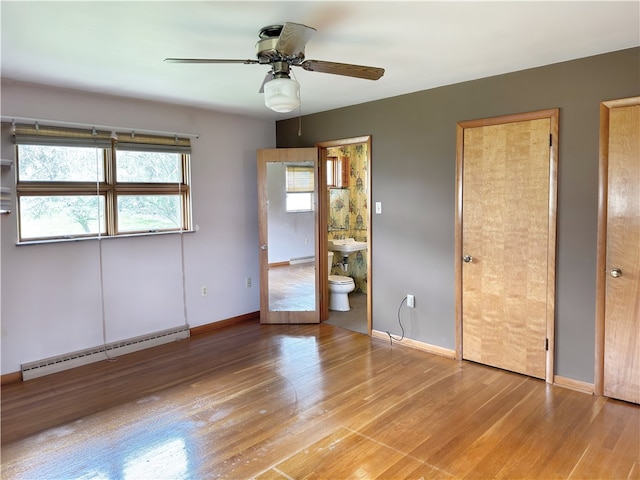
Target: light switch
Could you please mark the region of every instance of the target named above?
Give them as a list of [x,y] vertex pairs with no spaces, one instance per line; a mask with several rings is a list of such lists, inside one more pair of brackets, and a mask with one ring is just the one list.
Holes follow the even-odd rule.
[[375,213],[378,214],[382,214],[382,203],[380,202],[376,202],[375,205]]

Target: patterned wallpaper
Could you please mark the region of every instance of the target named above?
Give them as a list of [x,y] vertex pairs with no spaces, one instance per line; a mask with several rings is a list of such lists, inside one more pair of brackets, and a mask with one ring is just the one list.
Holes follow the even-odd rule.
[[[349,188],[330,188],[329,193],[329,239],[336,238],[351,237],[359,241],[367,241],[368,235],[368,227],[367,223],[368,215],[367,186],[368,164],[367,144],[359,144],[327,149],[328,156],[345,157],[349,158]],[[357,292],[367,292],[367,275],[366,252],[361,252],[349,255],[349,268],[346,273],[339,267],[333,267],[331,274],[344,275],[354,278]],[[340,262],[342,258],[334,254],[334,263]]]

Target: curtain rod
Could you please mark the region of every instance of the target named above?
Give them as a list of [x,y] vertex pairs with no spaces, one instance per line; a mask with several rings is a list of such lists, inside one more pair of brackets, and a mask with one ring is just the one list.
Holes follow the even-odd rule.
[[174,136],[194,138],[198,139],[201,135],[197,134],[162,131],[158,130],[143,129],[127,127],[120,127],[105,125],[81,123],[77,122],[60,121],[54,120],[48,120],[40,118],[35,118],[7,115],[3,114],[1,117],[1,122],[28,122],[33,123],[38,122],[39,124],[46,125],[64,127],[75,127],[94,128],[103,130],[133,132],[143,134],[150,134]]

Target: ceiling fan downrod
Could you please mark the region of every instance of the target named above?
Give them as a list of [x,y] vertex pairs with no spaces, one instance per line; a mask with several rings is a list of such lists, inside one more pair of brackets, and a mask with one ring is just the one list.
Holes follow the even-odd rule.
[[290,72],[290,64],[285,61],[277,61],[272,63],[273,78],[290,78],[289,74]]

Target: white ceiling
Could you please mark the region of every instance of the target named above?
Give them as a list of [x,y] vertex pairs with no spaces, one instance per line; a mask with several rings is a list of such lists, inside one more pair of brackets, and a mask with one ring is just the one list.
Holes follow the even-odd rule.
[[6,79],[175,103],[272,119],[297,117],[298,111],[280,115],[267,109],[258,90],[269,67],[265,65],[192,65],[163,63],[164,57],[254,59],[259,28],[289,21],[306,24],[318,30],[306,46],[306,58],[381,67],[387,70],[378,82],[294,69],[295,78],[301,83],[302,114],[308,114],[459,82],[632,47],[640,44],[640,2],[523,2],[471,2],[257,1],[139,2],[119,1],[42,2],[1,0],[1,74]]

